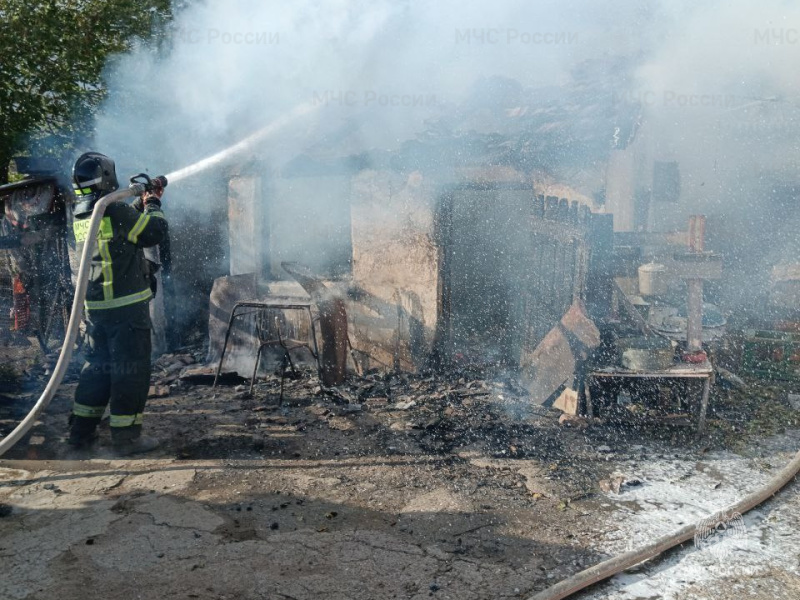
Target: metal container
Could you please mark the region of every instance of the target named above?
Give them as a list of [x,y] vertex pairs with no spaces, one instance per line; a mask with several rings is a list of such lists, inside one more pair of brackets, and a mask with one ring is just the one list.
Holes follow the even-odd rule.
[[[687,306],[678,307],[664,304],[650,306],[648,323],[652,329],[661,336],[676,341],[687,340]],[[725,335],[727,328],[727,320],[716,305],[703,303],[702,338],[704,343],[714,342],[720,339]]]
[[668,289],[667,280],[667,270],[664,265],[655,263],[649,263],[639,267],[638,271],[639,287],[639,291],[642,296],[662,296],[666,294]]
[[634,371],[663,371],[673,365],[675,352],[671,341],[660,337],[638,337],[634,338],[625,338],[618,340],[617,345],[621,365],[625,368]]

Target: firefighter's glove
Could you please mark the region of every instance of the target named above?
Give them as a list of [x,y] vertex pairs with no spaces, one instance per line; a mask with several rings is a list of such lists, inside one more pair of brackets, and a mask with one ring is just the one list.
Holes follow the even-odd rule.
[[157,191],[148,192],[143,196],[136,199],[133,204],[133,207],[140,212],[144,212],[145,208],[153,209],[157,210],[161,208],[161,203],[160,198],[163,193],[163,188],[161,188]]
[[160,185],[154,185],[150,191],[146,192],[145,199],[149,197],[155,197],[159,202],[163,194],[165,188]]
[[157,209],[161,209],[161,197],[163,193],[163,188],[158,188],[151,192],[146,193],[143,197],[144,208]]

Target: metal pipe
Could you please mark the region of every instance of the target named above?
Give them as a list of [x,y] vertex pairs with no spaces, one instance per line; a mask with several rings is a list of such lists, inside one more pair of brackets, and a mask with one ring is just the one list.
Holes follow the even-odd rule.
[[687,281],[688,296],[687,299],[687,348],[689,353],[702,351],[703,337],[703,306],[704,284],[703,279],[691,279]]
[[58,360],[48,383],[35,405],[19,425],[9,434],[0,441],[0,456],[2,456],[11,448],[28,432],[51,401],[61,383],[72,358],[73,349],[80,325],[89,276],[89,270],[99,228],[107,206],[113,202],[123,200],[130,197],[143,194],[146,188],[143,184],[135,183],[128,188],[116,191],[100,199],[94,207],[78,271],[78,277],[68,327]]
[[[707,518],[695,524],[688,525],[672,533],[657,539],[643,548],[626,553],[602,562],[571,577],[529,598],[529,600],[562,600],[592,585],[605,580],[623,571],[643,562],[651,559],[676,546],[694,538],[701,525],[708,522]],[[790,462],[765,486],[747,496],[738,502],[714,514],[711,519],[723,522],[732,515],[745,513],[772,497],[792,480],[800,470],[800,452],[798,452]]]
[[[687,281],[688,292],[687,303],[687,350],[691,353],[702,351],[703,335],[703,307],[704,283],[702,279],[693,278]],[[702,215],[691,215],[689,223],[689,251],[693,253],[704,253],[706,218]]]

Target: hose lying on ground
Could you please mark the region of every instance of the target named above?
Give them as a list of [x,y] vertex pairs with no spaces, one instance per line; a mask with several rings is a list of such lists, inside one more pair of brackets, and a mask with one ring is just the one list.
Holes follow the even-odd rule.
[[82,317],[83,305],[88,285],[89,269],[98,231],[107,206],[112,202],[122,200],[135,195],[140,195],[146,190],[142,184],[133,184],[128,188],[119,190],[102,198],[95,204],[81,258],[74,297],[68,326],[58,360],[48,383],[35,405],[28,414],[12,432],[0,441],[0,457],[13,447],[30,429],[51,401],[62,381],[71,360],[74,345],[79,329]]
[[529,600],[559,600],[569,597],[581,590],[606,579],[640,563],[653,558],[668,550],[693,538],[703,523],[731,520],[731,515],[744,514],[773,496],[792,480],[800,470],[800,451],[792,460],[765,486],[736,503],[718,512],[701,522],[684,527],[672,533],[657,539],[647,546],[604,561],[569,578],[529,598]]
[[[132,183],[128,189],[119,190],[99,200],[95,206],[89,227],[88,236],[81,258],[73,304],[63,346],[56,366],[44,391],[32,409],[22,422],[7,436],[0,441],[0,458],[28,432],[42,412],[46,409],[64,377],[72,356],[73,347],[79,329],[88,280],[88,271],[97,233],[106,208],[109,203],[144,193],[146,187],[140,183]],[[186,178],[223,162],[274,135],[300,118],[311,116],[319,110],[319,104],[306,103],[297,106],[240,142],[207,158],[167,175],[167,179],[174,182]]]
[[[78,271],[77,283],[65,339],[56,365],[45,389],[32,409],[19,425],[7,436],[0,441],[0,457],[13,447],[30,429],[49,404],[62,381],[71,360],[73,348],[79,329],[88,282],[88,272],[99,226],[108,204],[145,192],[143,184],[132,184],[129,188],[116,191],[100,199],[94,207]],[[699,524],[694,524],[662,537],[643,548],[612,558],[579,573],[533,596],[528,600],[560,600],[640,563],[653,558],[668,550],[693,538]],[[800,451],[790,463],[764,487],[711,517],[723,520],[733,513],[743,514],[770,498],[794,478],[800,470]]]

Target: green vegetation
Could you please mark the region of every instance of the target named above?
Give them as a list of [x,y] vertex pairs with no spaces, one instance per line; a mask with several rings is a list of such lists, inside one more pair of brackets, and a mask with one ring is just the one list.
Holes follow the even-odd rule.
[[94,112],[105,97],[106,91],[103,72],[109,58],[130,48],[133,44],[152,39],[162,33],[171,18],[170,0],[9,0],[0,0],[0,185],[9,179],[8,163],[13,155],[28,151],[42,141],[50,153],[69,152],[76,140],[90,136]]

